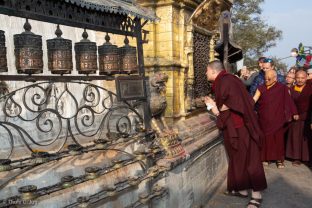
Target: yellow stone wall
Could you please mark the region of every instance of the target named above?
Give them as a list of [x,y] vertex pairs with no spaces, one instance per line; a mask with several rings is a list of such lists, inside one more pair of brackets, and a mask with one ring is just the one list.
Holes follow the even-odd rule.
[[[187,109],[190,109],[191,102],[189,97],[186,96],[185,87],[186,80],[190,84],[192,84],[194,77],[193,54],[193,33],[194,29],[193,22],[190,18],[192,14],[202,1],[194,0],[137,0],[137,3],[143,6],[154,10],[160,19],[158,22],[154,23],[149,22],[143,27],[150,33],[147,35],[148,43],[143,45],[144,53],[144,58],[146,74],[148,75],[158,71],[165,72],[169,77],[167,84],[166,96],[168,106],[165,113],[165,117],[174,118],[184,118],[187,114]],[[118,45],[119,47],[124,45],[124,36],[114,35],[110,34],[112,43]],[[103,44],[105,35],[105,33],[98,32],[96,35],[98,45]],[[136,39],[129,38],[130,42],[130,45],[136,46]],[[221,5],[223,0],[209,0],[212,2],[216,2]],[[112,83],[105,83],[106,87],[113,88]],[[214,52],[213,49],[210,53],[210,58],[214,59]],[[210,47],[213,48],[215,41],[212,41]],[[209,31],[209,27],[205,29]]]
[[187,42],[188,34],[187,36],[188,21],[193,10],[196,8],[197,4],[192,5],[193,7],[186,6],[182,1],[173,1],[169,0],[155,1],[142,0],[138,2],[144,6],[155,9],[156,14],[160,19],[160,21],[156,23],[149,23],[143,28],[151,32],[148,36],[149,43],[144,45],[145,67],[146,71],[150,74],[157,71],[165,72],[169,77],[167,84],[166,94],[168,106],[165,113],[165,117],[178,118],[185,116],[185,100],[184,91],[185,75],[186,71],[189,66],[187,55],[185,52],[185,48],[187,44],[192,44]]

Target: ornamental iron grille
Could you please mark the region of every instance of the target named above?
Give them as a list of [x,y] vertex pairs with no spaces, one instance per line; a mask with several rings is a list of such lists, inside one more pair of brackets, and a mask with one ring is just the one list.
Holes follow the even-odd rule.
[[[150,118],[146,93],[139,99],[128,101],[118,101],[116,94],[100,85],[94,80],[100,80],[106,83],[116,82],[116,78],[112,76],[94,75],[90,76],[82,75],[20,75],[0,74],[0,172],[4,172],[5,178],[0,180],[0,207],[7,207],[22,202],[36,199],[40,202],[48,199],[39,199],[41,197],[87,181],[134,163],[139,163],[144,171],[126,180],[117,182],[106,188],[86,197],[78,197],[75,203],[72,197],[67,207],[79,207],[89,204],[91,205],[102,199],[111,198],[129,187],[135,187],[144,180],[150,180],[166,170],[156,166],[146,169],[153,163],[143,162],[148,159],[156,159],[163,156],[161,148],[154,143],[154,133],[150,127]],[[147,11],[132,4],[130,0],[59,0],[0,0],[0,14],[19,17],[86,29],[127,36],[136,38],[138,70],[140,79],[146,81],[144,70],[142,28],[148,20],[155,20],[156,16],[152,15]],[[85,169],[85,174],[74,176],[63,176],[59,182],[46,186],[40,183],[40,188],[30,184],[19,187],[17,195],[11,193],[7,194],[6,189],[11,189],[7,185],[23,174],[30,172],[40,165],[44,170],[50,162],[59,161],[70,156],[74,156],[91,153],[97,151],[112,151],[116,153],[114,159],[108,158],[109,164],[100,167],[90,166]],[[149,190],[149,195],[145,197],[147,201],[162,195],[164,189]],[[15,81],[25,84],[26,86],[14,84],[13,91],[8,91],[7,81]],[[138,207],[141,203],[139,199],[132,207]],[[131,145],[136,148],[127,149]],[[25,176],[23,180],[29,180]]]
[[208,95],[210,91],[210,86],[206,77],[206,68],[209,62],[209,57],[210,49],[209,45],[211,36],[205,35],[195,31],[194,34],[194,78],[195,76],[194,85],[194,92],[195,98],[200,98],[200,97]]
[[70,139],[72,143],[82,146],[88,141],[103,139],[107,142],[117,140],[122,137],[128,137],[137,133],[143,124],[143,118],[138,109],[142,102],[138,103],[118,102],[116,94],[104,88],[89,82],[73,82],[59,83],[43,82],[32,84],[9,93],[0,98],[2,111],[0,111],[0,124],[2,145],[1,149],[10,150],[6,152],[1,151],[0,159],[10,158],[14,151],[14,147],[23,145],[31,152],[48,152],[52,153],[59,152]]

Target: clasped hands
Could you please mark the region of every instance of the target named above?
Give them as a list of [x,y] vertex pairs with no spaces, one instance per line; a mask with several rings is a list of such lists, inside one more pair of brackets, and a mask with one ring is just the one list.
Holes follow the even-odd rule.
[[[211,110],[214,115],[218,116],[219,114],[219,110],[216,105],[215,101],[210,97],[209,96],[205,96],[204,99],[204,101],[206,105],[208,110]],[[220,110],[221,111],[225,111],[230,109],[225,105],[223,104]]]

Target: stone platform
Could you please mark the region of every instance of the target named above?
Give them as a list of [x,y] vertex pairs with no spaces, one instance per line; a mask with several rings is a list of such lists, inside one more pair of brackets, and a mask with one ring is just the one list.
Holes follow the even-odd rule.
[[[275,164],[270,164],[270,166],[265,167],[265,171],[267,179],[268,184],[268,188],[263,192],[263,202],[261,207],[266,208],[310,208],[312,204],[312,170],[304,165],[297,167],[292,166],[291,162],[286,161],[285,166],[286,164],[286,169],[277,169]],[[241,208],[245,207],[248,202],[248,199],[243,199],[236,197],[232,197],[226,196],[222,193],[226,190],[226,179],[224,182],[217,192],[217,193],[209,202],[204,208]]]

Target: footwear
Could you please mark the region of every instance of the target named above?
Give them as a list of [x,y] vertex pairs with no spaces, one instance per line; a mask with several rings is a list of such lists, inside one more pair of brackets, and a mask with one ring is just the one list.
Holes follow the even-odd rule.
[[269,162],[268,161],[264,161],[261,163],[265,166],[268,166],[269,164]]
[[262,198],[260,199],[255,198],[251,197],[251,199],[247,205],[247,207],[250,205],[254,206],[258,208],[260,207],[262,202]]
[[234,196],[242,198],[247,198],[248,196],[248,194],[246,195],[239,193],[241,192],[236,191],[232,191],[232,192],[227,191],[223,193],[228,196]]
[[295,166],[300,166],[301,164],[302,163],[298,160],[296,160],[292,162],[292,165]]
[[276,164],[277,168],[280,169],[286,168],[285,167],[285,166],[283,162],[281,161],[277,161]]

